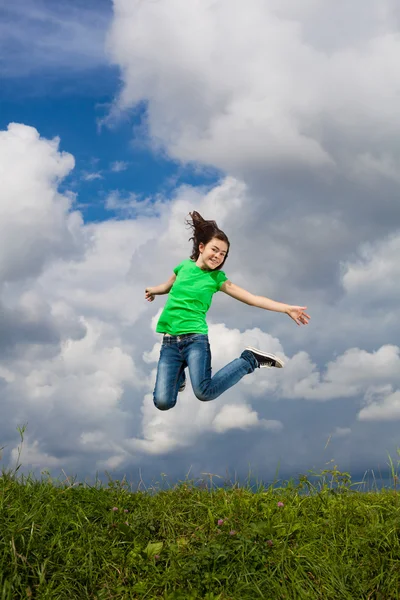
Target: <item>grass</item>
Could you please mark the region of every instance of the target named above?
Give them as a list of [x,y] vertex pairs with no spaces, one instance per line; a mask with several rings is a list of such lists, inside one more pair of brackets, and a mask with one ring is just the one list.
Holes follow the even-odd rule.
[[0,600],[31,598],[43,600],[80,599],[117,600],[138,599],[190,600],[267,599],[363,599],[386,600],[400,598],[400,507],[394,474],[394,488],[364,493],[353,490],[348,473],[340,473],[336,467],[319,474],[316,480],[303,475],[297,483],[290,481],[279,487],[216,487],[211,477],[209,484],[201,486],[194,481],[184,481],[169,489],[132,491],[126,481],[110,481],[108,486],[81,484],[67,479],[63,482],[55,481],[47,474],[37,481],[31,476],[17,476],[17,472],[3,472],[0,478]]

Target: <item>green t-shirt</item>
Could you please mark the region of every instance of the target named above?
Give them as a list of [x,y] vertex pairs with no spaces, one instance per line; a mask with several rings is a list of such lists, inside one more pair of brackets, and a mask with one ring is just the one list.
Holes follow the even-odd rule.
[[166,304],[157,324],[156,331],[160,333],[167,333],[171,335],[179,335],[187,333],[195,333],[208,334],[208,327],[206,321],[206,314],[211,305],[213,294],[220,290],[221,286],[227,279],[225,273],[219,270],[213,271],[202,270],[193,260],[187,259],[180,263],[174,270],[177,277],[170,291]]

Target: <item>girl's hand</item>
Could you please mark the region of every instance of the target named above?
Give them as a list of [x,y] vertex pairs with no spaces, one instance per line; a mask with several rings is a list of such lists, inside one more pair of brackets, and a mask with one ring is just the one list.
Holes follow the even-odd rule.
[[307,313],[303,312],[307,309],[307,307],[293,306],[289,306],[287,310],[287,314],[299,325],[305,325],[309,323],[310,317]]
[[146,288],[145,293],[145,299],[150,302],[154,301],[155,297],[155,296],[152,292],[152,288]]

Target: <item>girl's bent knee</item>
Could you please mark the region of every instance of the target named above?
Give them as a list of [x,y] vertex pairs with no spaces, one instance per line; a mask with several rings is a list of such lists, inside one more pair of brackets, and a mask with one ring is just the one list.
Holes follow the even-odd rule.
[[155,407],[159,410],[164,411],[166,411],[172,408],[172,406],[166,405],[160,405],[156,403],[154,403]]
[[209,401],[214,399],[218,396],[215,396],[198,391],[196,391],[194,392],[197,399],[203,402]]
[[162,411],[166,411],[174,407],[175,406],[175,402],[171,402],[170,400],[166,399],[158,399],[155,397],[153,397],[153,402],[156,408]]

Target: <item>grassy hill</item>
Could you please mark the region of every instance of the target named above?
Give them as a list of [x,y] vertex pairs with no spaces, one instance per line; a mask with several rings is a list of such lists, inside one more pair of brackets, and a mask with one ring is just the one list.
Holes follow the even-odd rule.
[[211,479],[206,487],[186,480],[169,489],[132,491],[126,481],[110,481],[108,486],[81,484],[67,479],[61,483],[43,475],[40,480],[3,471],[0,482],[0,600],[33,599],[96,599],[100,600],[157,599],[171,600],[286,599],[365,599],[386,600],[400,598],[400,510],[396,475],[391,488],[365,493],[354,491],[349,476],[334,469],[320,473],[318,481],[303,475],[297,483],[290,481],[278,487],[252,489],[238,486],[216,487]]

